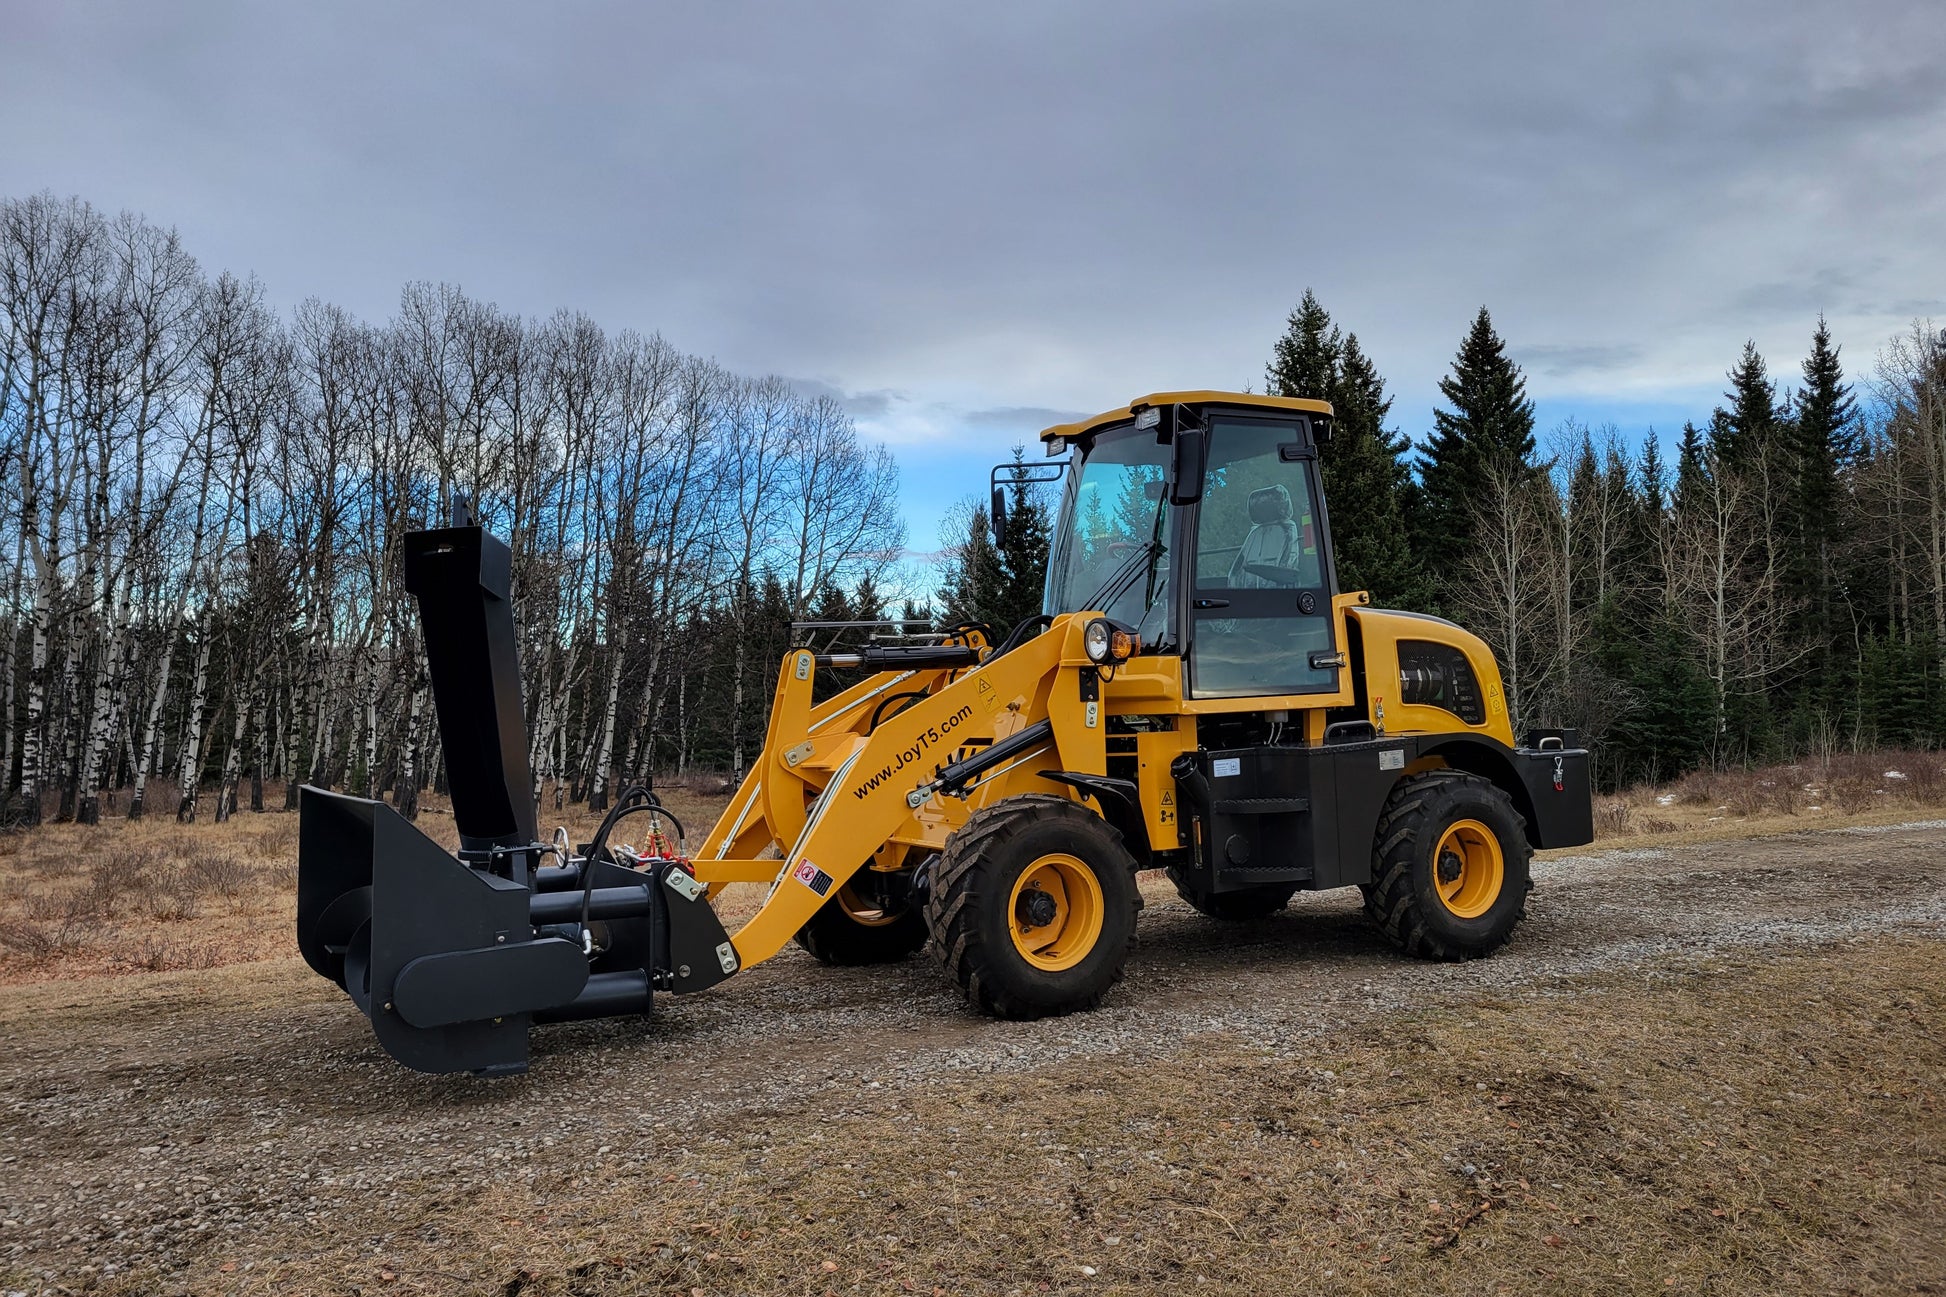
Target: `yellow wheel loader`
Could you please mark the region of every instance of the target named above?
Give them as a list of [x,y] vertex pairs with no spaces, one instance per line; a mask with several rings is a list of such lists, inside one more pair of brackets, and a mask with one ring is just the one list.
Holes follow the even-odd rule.
[[[1571,730],[1513,735],[1496,662],[1480,639],[1439,618],[1371,608],[1365,593],[1339,593],[1317,458],[1333,414],[1323,402],[1208,391],[1162,393],[1041,435],[1052,463],[1033,467],[1062,490],[1041,615],[1012,628],[967,627],[847,653],[796,647],[782,659],[764,750],[699,848],[625,850],[610,837],[629,816],[667,817],[649,791],[626,793],[587,845],[538,838],[503,545],[466,521],[406,538],[406,583],[420,607],[461,852],[455,859],[382,804],[306,788],[301,804],[298,943],[313,968],[346,988],[393,1057],[423,1071],[521,1072],[531,1023],[648,1012],[655,992],[698,992],[797,943],[828,964],[889,962],[926,946],[973,1004],[991,1014],[1022,1019],[1092,1007],[1119,980],[1135,940],[1139,870],[1163,869],[1186,904],[1216,920],[1249,920],[1281,909],[1297,891],[1357,886],[1377,927],[1404,952],[1436,961],[1483,957],[1505,943],[1524,914],[1531,851],[1592,840],[1588,757]],[[736,881],[767,886],[765,903],[731,935],[710,900]],[[823,670],[863,673],[828,699],[813,693]],[[1004,515],[1008,468],[997,470],[992,512]]]

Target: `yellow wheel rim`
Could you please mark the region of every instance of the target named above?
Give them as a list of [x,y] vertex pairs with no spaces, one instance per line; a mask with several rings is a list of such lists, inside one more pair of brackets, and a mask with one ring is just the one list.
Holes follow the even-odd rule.
[[889,925],[901,917],[901,912],[886,909],[861,896],[847,883],[837,894],[838,907],[854,922],[866,927],[876,927]]
[[1456,821],[1442,835],[1433,859],[1433,879],[1435,890],[1446,909],[1459,918],[1477,918],[1489,910],[1500,895],[1505,873],[1504,857],[1497,837],[1487,826],[1475,819]]
[[1053,852],[1034,861],[1015,882],[1008,906],[1010,932],[1017,951],[1034,967],[1048,971],[1061,971],[1077,965],[1092,951],[1102,931],[1106,905],[1102,888],[1093,871],[1075,856]]

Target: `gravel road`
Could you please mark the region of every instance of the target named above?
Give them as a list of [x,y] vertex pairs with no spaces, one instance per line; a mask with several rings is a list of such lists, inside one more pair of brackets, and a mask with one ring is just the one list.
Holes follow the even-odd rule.
[[770,1107],[898,1105],[942,1074],[1027,1072],[1087,1056],[1185,1055],[1210,1034],[1300,1058],[1317,1038],[1413,1006],[1570,997],[1589,976],[1643,978],[1702,955],[1819,944],[1886,933],[1935,937],[1946,931],[1946,820],[1651,849],[1612,850],[1539,862],[1528,920],[1506,952],[1475,965],[1431,967],[1398,957],[1363,921],[1353,892],[1302,898],[1286,915],[1232,927],[1199,917],[1154,883],[1128,979],[1095,1014],[1031,1024],[992,1023],[966,1012],[927,959],[878,970],[826,970],[796,950],[691,1000],[660,999],[655,1019],[539,1029],[529,1076],[497,1082],[415,1076],[382,1056],[352,1005],[295,960],[207,971],[17,987],[0,1014],[0,1273],[20,1281],[99,1282],[130,1270],[181,1276],[275,1238],[370,1225],[373,1204],[439,1194],[450,1203],[563,1164],[651,1163],[701,1130]]

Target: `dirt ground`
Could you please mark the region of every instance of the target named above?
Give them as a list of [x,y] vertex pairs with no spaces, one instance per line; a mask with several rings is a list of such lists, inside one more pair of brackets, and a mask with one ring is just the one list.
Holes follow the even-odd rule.
[[[1462,966],[1417,965],[1384,946],[1345,893],[1309,897],[1276,918],[1233,927],[1199,917],[1153,881],[1130,976],[1097,1013],[1025,1025],[986,1021],[966,1011],[927,959],[875,970],[826,970],[795,949],[701,996],[660,1000],[654,1018],[537,1029],[532,1072],[506,1082],[417,1076],[389,1062],[343,995],[291,957],[120,975],[14,977],[0,1022],[0,1293],[877,1293],[1946,1292],[1946,818],[1732,839],[1708,831],[1544,860],[1517,940],[1496,958]],[[273,908],[245,885],[224,920],[253,923]]]

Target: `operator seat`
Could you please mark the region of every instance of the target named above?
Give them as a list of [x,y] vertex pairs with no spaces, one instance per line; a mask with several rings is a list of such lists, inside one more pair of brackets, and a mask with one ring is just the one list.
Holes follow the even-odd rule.
[[[1274,484],[1253,491],[1248,498],[1248,514],[1252,526],[1228,571],[1228,586],[1240,589],[1272,588],[1294,582],[1300,532],[1293,518],[1293,506],[1288,489],[1283,484]],[[1278,568],[1293,572],[1289,582],[1280,582],[1250,568],[1254,566]]]

